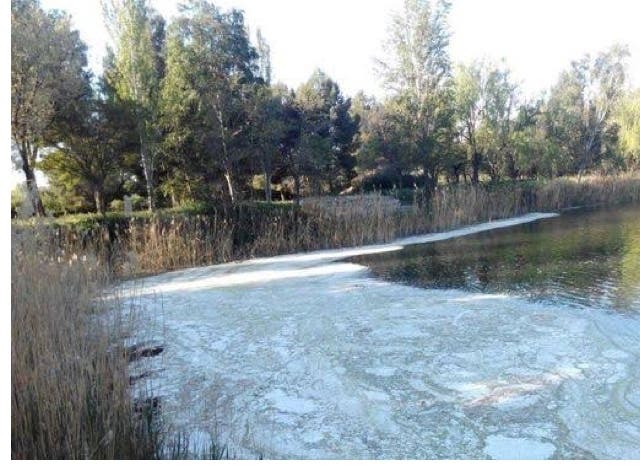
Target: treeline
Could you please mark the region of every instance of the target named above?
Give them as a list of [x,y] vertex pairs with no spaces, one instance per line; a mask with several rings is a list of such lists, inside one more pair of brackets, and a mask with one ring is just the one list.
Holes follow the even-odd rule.
[[[524,99],[506,64],[481,61],[454,66],[449,55],[448,1],[405,0],[404,10],[393,18],[385,47],[388,55],[377,62],[377,70],[389,92],[382,102],[362,93],[349,99],[335,81],[319,69],[297,90],[272,82],[269,45],[258,30],[252,42],[240,10],[223,11],[206,0],[190,0],[180,7],[178,16],[169,24],[143,0],[103,0],[104,17],[115,46],[107,52],[101,76],[94,76],[87,71],[86,46],[70,25],[70,17],[59,11],[44,11],[36,0],[12,0],[12,155],[25,174],[34,213],[45,214],[44,205],[56,212],[120,209],[126,195],[150,209],[223,199],[233,204],[242,199],[299,199],[304,195],[398,188],[422,190],[428,198],[440,183],[493,181],[633,169],[640,166],[640,89],[629,90],[624,73],[629,49],[620,45],[573,62],[546,95],[534,101]],[[48,176],[50,186],[41,198],[34,176],[36,166]]]

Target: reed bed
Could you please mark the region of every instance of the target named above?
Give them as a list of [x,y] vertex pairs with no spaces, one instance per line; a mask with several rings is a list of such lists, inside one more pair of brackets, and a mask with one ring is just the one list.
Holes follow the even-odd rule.
[[640,172],[622,174],[617,176],[601,176],[591,175],[580,178],[576,177],[569,177],[559,178],[542,183],[537,190],[537,209],[558,210],[567,208],[587,206],[608,205],[623,203],[640,203]]
[[536,188],[529,186],[511,186],[507,189],[499,187],[490,188],[482,186],[463,185],[438,189],[430,201],[429,218],[429,231],[440,231],[466,225],[499,219],[531,212],[536,210]]
[[334,247],[354,246],[391,241],[401,234],[397,220],[402,216],[403,209],[398,199],[377,194],[360,195],[345,197],[321,197],[305,199],[302,206],[302,212],[314,221],[314,235],[309,235],[311,241],[317,241],[323,248]]
[[578,178],[561,178],[548,181],[511,183],[499,185],[465,185],[440,187],[428,202],[415,202],[404,206],[396,199],[379,193],[339,197],[319,197],[305,199],[299,208],[293,205],[268,208],[247,205],[206,217],[187,217],[173,218],[161,226],[152,221],[139,226],[139,234],[127,234],[129,243],[123,245],[125,250],[133,251],[139,262],[138,272],[151,273],[172,268],[201,265],[278,254],[388,242],[403,236],[440,231],[476,223],[504,218],[536,211],[556,211],[570,207],[636,202],[640,202],[640,174],[629,174],[618,176],[597,176]]
[[108,325],[96,325],[96,315],[101,309],[95,298],[109,278],[93,256],[77,256],[52,258],[55,253],[47,240],[49,232],[38,231],[28,234],[12,235],[11,324],[11,455],[13,459],[83,459],[152,458],[156,457],[157,441],[153,428],[135,411],[130,392],[126,358],[117,343],[125,330],[117,318]]

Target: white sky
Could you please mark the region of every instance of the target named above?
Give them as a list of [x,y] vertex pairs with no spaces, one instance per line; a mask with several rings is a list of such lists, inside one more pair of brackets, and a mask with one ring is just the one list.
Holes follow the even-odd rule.
[[[467,61],[484,56],[496,59],[505,58],[528,95],[548,88],[556,79],[559,72],[585,53],[600,51],[615,42],[628,43],[632,53],[630,73],[635,84],[640,83],[640,32],[637,25],[640,14],[640,2],[635,0],[454,0],[449,23],[452,31],[451,54],[454,61]],[[253,33],[259,26],[271,47],[274,78],[294,87],[305,81],[316,67],[320,67],[338,82],[342,89],[351,95],[361,89],[368,93],[382,94],[373,70],[373,58],[382,55],[382,43],[386,35],[390,13],[401,9],[403,0],[216,0],[215,4],[224,8],[237,7],[245,11],[247,23]],[[70,13],[85,42],[89,44],[91,66],[99,69],[107,36],[102,20],[99,0],[41,0],[44,8],[61,8]],[[176,13],[177,0],[150,0],[152,4],[168,19]]]
[[[521,84],[525,94],[530,95],[543,91],[554,83],[560,71],[568,67],[570,62],[586,53],[594,53],[616,42],[629,44],[632,55],[628,72],[634,85],[640,85],[640,31],[637,26],[640,15],[640,0],[454,0],[449,24],[453,35],[450,50],[453,61],[469,61],[475,58],[486,57],[498,60],[504,58]],[[258,26],[270,45],[274,80],[295,87],[306,80],[318,66],[336,80],[346,94],[352,95],[361,89],[370,94],[383,95],[373,68],[373,58],[383,56],[382,43],[386,35],[391,12],[401,10],[403,0],[216,0],[215,4],[224,8],[237,7],[245,11],[247,23],[253,34]],[[43,7],[63,9],[72,15],[75,26],[89,47],[90,66],[99,73],[108,35],[103,24],[99,0],[42,0]],[[176,12],[177,0],[151,0],[151,4],[169,20]]]

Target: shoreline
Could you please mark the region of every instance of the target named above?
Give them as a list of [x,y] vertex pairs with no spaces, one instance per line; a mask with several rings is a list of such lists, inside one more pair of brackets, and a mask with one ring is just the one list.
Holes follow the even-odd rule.
[[[347,259],[355,256],[381,253],[400,250],[409,245],[422,244],[447,240],[492,230],[510,227],[546,219],[559,217],[561,214],[551,212],[547,213],[536,212],[523,215],[489,221],[452,229],[441,232],[407,236],[387,243],[351,247],[323,249],[314,251],[285,254],[259,258],[238,260],[222,263],[167,271],[124,280],[118,284],[117,288],[130,284],[144,287],[144,280],[182,274],[195,271],[216,271],[245,266],[309,262],[317,265]],[[138,289],[138,293],[142,290]]]

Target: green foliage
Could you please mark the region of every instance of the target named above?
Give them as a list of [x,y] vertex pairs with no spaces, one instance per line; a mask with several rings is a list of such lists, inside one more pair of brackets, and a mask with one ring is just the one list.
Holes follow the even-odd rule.
[[236,178],[239,173],[239,166],[246,158],[247,109],[250,92],[256,81],[257,65],[257,53],[250,43],[244,24],[243,12],[234,9],[227,13],[222,12],[211,3],[194,0],[181,7],[179,16],[169,29],[167,52],[167,75],[163,85],[162,96],[163,114],[168,146],[176,155],[170,162],[172,169],[186,179],[191,179],[194,166],[206,182],[220,175],[224,177],[230,202],[236,202]]
[[[43,11],[36,0],[12,0],[12,157],[21,164],[32,188],[37,188],[33,171],[37,161],[51,183],[43,202],[56,214],[69,212],[123,210],[122,197],[146,195],[145,207],[182,209],[192,205],[238,204],[261,197],[268,203],[275,198],[300,200],[303,195],[383,189],[421,191],[420,198],[427,200],[436,193],[439,184],[528,179],[640,167],[639,93],[625,90],[626,47],[618,46],[573,62],[544,99],[523,102],[507,65],[486,60],[452,66],[449,54],[449,0],[405,0],[402,11],[392,17],[383,60],[378,61],[378,70],[389,95],[380,101],[360,93],[351,100],[334,80],[318,69],[295,92],[281,84],[271,84],[272,69],[269,44],[258,29],[254,47],[241,10],[223,11],[207,0],[188,0],[169,24],[143,0],[103,0],[105,19],[116,46],[106,54],[103,74],[92,90],[84,70],[86,49],[64,13]],[[44,214],[42,203],[36,196],[32,210]]]
[[640,168],[640,88],[633,91],[626,93],[620,101],[615,113],[615,121],[619,128],[619,150],[628,168]]
[[316,193],[322,192],[321,183],[327,184],[330,191],[343,189],[354,176],[355,159],[353,155],[357,147],[357,135],[359,124],[359,116],[350,114],[351,100],[344,97],[337,83],[320,70],[316,70],[307,82],[297,90],[296,101],[302,117],[302,133],[297,153],[297,164],[301,167],[302,173],[311,179],[312,191]]
[[453,114],[451,106],[451,67],[448,49],[450,35],[447,22],[450,6],[448,0],[439,0],[433,3],[426,0],[405,0],[403,13],[394,15],[389,33],[387,47],[390,56],[385,60],[378,60],[379,71],[386,85],[394,94],[394,103],[406,143],[404,150],[408,155],[409,162],[414,169],[421,169],[425,188],[431,192],[437,184],[437,176],[442,164],[440,155],[449,150],[451,145],[449,128]]
[[123,153],[130,148],[128,143],[132,138],[130,128],[129,114],[120,106],[109,100],[104,101],[96,97],[84,106],[82,119],[75,128],[70,128],[64,136],[61,145],[45,156],[39,166],[64,197],[83,197],[86,204],[92,205],[98,213],[103,213],[109,201],[120,189],[124,181],[123,170]]
[[116,49],[113,62],[113,69],[108,71],[106,78],[122,105],[131,107],[139,143],[140,162],[145,180],[149,210],[153,209],[155,201],[155,173],[159,147],[158,102],[163,69],[161,54],[163,53],[164,21],[152,20],[152,13],[146,0],[103,0],[103,8],[108,28],[116,45]]
[[58,11],[45,12],[36,0],[11,0],[11,131],[12,143],[19,156],[18,166],[22,169],[33,194],[34,211],[40,215],[44,214],[34,173],[34,168],[43,147],[59,142],[61,133],[76,121],[76,103],[89,92],[89,76],[83,69],[86,65],[86,46],[80,39],[77,31],[72,30],[70,16]]
[[580,173],[593,168],[612,158],[615,151],[617,129],[612,127],[612,116],[622,93],[625,79],[625,65],[629,52],[627,47],[615,46],[600,53],[593,59],[588,55],[577,61],[573,62],[570,69],[562,74],[558,82],[551,90],[545,113],[546,132],[551,144],[555,146],[555,156],[559,159],[557,163],[560,167],[559,173]]
[[514,120],[517,86],[511,82],[510,71],[506,68],[487,61],[477,61],[469,65],[459,65],[455,77],[455,88],[456,110],[459,131],[466,145],[468,160],[472,170],[471,180],[476,184],[479,180],[479,171],[484,168],[494,181],[506,175],[515,179],[518,173],[514,151]]

